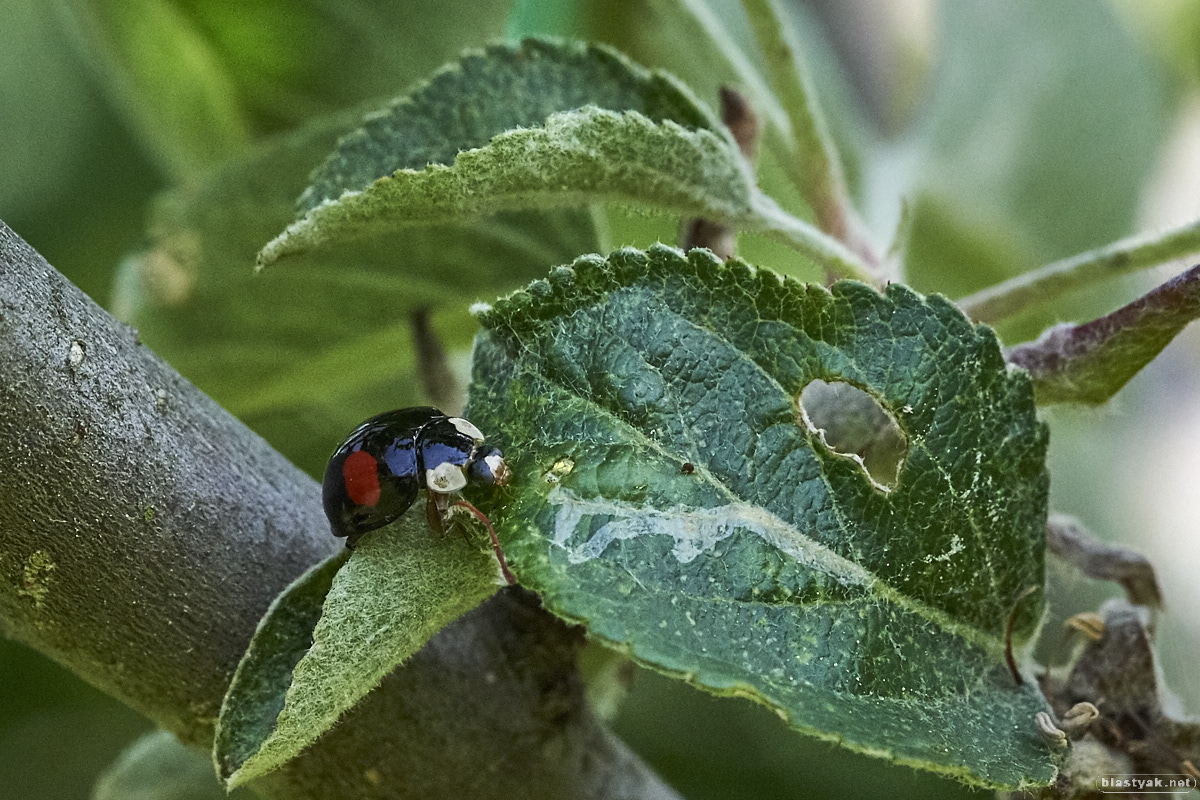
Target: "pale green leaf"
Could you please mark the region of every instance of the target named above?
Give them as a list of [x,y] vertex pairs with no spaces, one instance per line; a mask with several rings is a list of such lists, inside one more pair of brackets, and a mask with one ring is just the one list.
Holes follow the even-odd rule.
[[[992,331],[972,325],[952,304],[893,284],[884,295],[862,284],[804,285],[696,250],[687,257],[662,247],[582,259],[481,312],[485,331],[477,341],[470,415],[506,451],[515,475],[491,511],[513,570],[552,609],[643,662],[719,694],[745,695],[771,706],[802,730],[866,752],[991,787],[1049,783],[1056,761],[1038,735],[1033,716],[1047,704],[1030,679],[1018,684],[1005,663],[1006,628],[1012,615],[1017,642],[1031,634],[1041,614],[1048,480],[1045,466],[1046,430],[1037,420],[1028,376],[1007,369]],[[801,390],[815,379],[850,382],[875,398],[897,422],[908,444],[906,459],[890,491],[872,481],[856,459],[834,452],[797,410]]]
[[686,130],[705,131],[729,147],[736,148],[711,112],[669,76],[640,68],[612,49],[579,43],[527,39],[519,45],[494,45],[480,52],[469,52],[405,98],[368,117],[361,128],[345,137],[314,176],[299,205],[306,212],[345,193],[363,190],[375,180],[401,170],[419,171],[430,165],[451,165],[458,153],[485,146],[499,133],[541,126],[552,115],[592,106],[616,112],[636,112],[653,124],[672,122]]
[[411,513],[364,538],[348,561],[340,556],[302,576],[275,602],[259,628],[227,694],[218,725],[214,755],[221,776],[233,787],[276,769],[312,743],[385,676],[414,653],[440,629],[493,594],[503,582],[491,549],[453,529],[441,535],[432,532],[421,513]]
[[224,780],[253,754],[274,729],[296,666],[312,646],[314,629],[320,619],[323,605],[335,576],[348,559],[349,551],[342,551],[311,568],[293,582],[274,600],[261,621],[234,675],[223,702],[214,738],[213,757],[218,772]]
[[867,275],[869,271],[840,243],[786,212],[756,189],[753,174],[728,132],[687,90],[665,75],[639,68],[618,54],[600,46],[527,40],[519,46],[498,46],[467,56],[404,100],[368,119],[362,129],[343,139],[301,199],[302,216],[261,251],[262,265],[321,246],[354,240],[371,233],[503,211],[558,208],[605,200],[706,218],[770,235],[810,256],[836,274]]
[[[940,4],[937,61],[928,96],[928,112],[919,129],[918,162],[913,165],[915,210],[908,279],[912,284],[958,297],[1048,262],[1102,245],[1130,231],[1146,180],[1167,125],[1167,100],[1151,59],[1114,15],[1113,6],[1016,0],[999,5],[980,0]],[[1036,319],[1022,320],[1020,335],[1032,335],[1063,314],[1063,306]],[[1093,296],[1091,315],[1112,303]],[[1018,331],[1004,331],[1010,340]]]
[[425,403],[413,354],[410,312],[421,307],[433,309],[433,324],[448,350],[466,353],[476,326],[465,311],[470,302],[512,289],[599,245],[595,221],[588,209],[504,214],[409,229],[401,236],[375,237],[292,260],[289,270],[254,274],[254,254],[294,216],[294,200],[307,183],[309,172],[361,118],[361,110],[322,120],[293,134],[268,140],[219,168],[205,173],[158,198],[149,224],[150,250],[127,263],[116,293],[113,313],[137,326],[145,342],[171,361],[173,366],[303,468],[318,475],[341,434],[380,409]]

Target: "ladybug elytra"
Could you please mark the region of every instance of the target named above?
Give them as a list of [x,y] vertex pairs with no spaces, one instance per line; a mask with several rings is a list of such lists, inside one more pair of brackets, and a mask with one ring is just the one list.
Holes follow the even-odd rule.
[[347,538],[347,547],[353,548],[362,536],[399,518],[413,505],[422,489],[427,490],[429,523],[440,531],[452,494],[471,484],[504,485],[510,473],[499,450],[483,446],[484,436],[469,420],[448,416],[434,407],[415,407],[386,412],[364,422],[343,441],[328,463],[323,483],[323,502],[334,536]]

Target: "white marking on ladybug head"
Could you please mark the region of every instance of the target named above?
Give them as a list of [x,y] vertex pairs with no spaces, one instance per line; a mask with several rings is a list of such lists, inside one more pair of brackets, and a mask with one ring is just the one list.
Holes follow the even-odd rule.
[[438,493],[445,494],[461,490],[467,485],[467,477],[464,469],[460,466],[445,462],[432,469],[426,470],[426,485],[429,490]]
[[450,421],[459,432],[477,441],[481,441],[485,438],[483,433],[469,421],[463,418],[450,418]]
[[487,466],[495,485],[502,486],[507,482],[510,476],[510,471],[503,457],[500,453],[494,453],[485,458],[484,462]]

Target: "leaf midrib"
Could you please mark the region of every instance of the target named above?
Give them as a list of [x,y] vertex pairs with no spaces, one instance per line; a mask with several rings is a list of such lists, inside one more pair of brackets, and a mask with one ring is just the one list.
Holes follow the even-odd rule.
[[[947,632],[987,652],[998,662],[1002,656],[1004,646],[1000,640],[975,627],[952,618],[948,613],[902,593],[888,584],[871,571],[805,535],[793,525],[764,508],[761,512],[777,522],[780,529],[790,531],[798,541],[804,541],[817,552],[832,560],[844,561],[863,574],[865,583],[874,595],[935,624]],[[673,461],[680,460],[677,455],[591,398],[576,393],[562,382],[539,369],[524,367],[526,371],[570,396],[578,398],[631,435],[630,439],[636,441]],[[696,464],[696,471],[734,505],[753,507],[710,473],[703,464]],[[733,347],[738,356],[750,362],[786,395],[779,382],[741,350]],[[821,479],[830,495],[835,495],[826,477],[822,462]],[[840,511],[837,515],[840,526],[845,534],[845,521]],[[637,353],[641,351],[617,333],[618,337]],[[707,334],[717,336],[714,332],[705,328]],[[693,323],[680,316],[688,325]],[[610,328],[615,334],[620,328]],[[615,505],[620,501],[605,501]],[[793,558],[792,554],[784,550],[785,554]],[[541,359],[533,359],[540,364]]]

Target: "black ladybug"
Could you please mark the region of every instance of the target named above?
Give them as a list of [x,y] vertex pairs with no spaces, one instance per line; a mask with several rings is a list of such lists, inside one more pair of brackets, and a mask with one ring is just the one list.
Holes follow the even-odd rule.
[[471,484],[504,485],[510,474],[499,449],[483,447],[484,435],[466,419],[448,416],[434,407],[414,407],[383,413],[368,420],[355,429],[336,450],[326,469],[323,487],[324,508],[335,536],[347,538],[347,547],[352,548],[364,534],[390,523],[405,513],[416,500],[421,489],[426,489],[429,501],[427,511],[431,525],[440,531],[452,494]]

